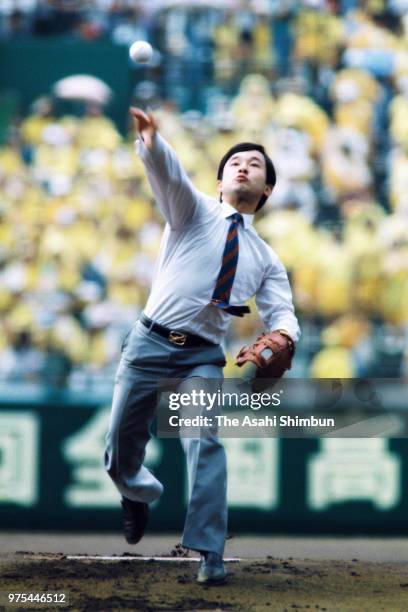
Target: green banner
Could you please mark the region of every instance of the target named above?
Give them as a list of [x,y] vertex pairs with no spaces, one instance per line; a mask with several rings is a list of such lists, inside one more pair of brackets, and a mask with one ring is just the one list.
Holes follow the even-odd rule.
[[[338,439],[334,438],[318,439],[239,439],[229,438],[224,440],[228,459],[230,531],[312,533],[405,533],[408,501],[407,484],[408,443],[406,439],[366,438]],[[0,395],[0,523],[2,529],[81,530],[112,531],[120,528],[119,495],[103,469],[104,438],[108,425],[111,398],[92,394],[65,392],[25,391],[10,388]],[[186,504],[187,487],[184,457],[178,440],[153,438],[148,446],[146,462],[165,486],[164,495],[152,508],[151,529],[166,531],[182,529]]]

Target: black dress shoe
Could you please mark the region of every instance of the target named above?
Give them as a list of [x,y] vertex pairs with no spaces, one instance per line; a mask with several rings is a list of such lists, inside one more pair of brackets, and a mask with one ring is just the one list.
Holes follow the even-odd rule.
[[123,497],[121,501],[123,512],[123,528],[126,541],[130,544],[136,544],[142,539],[148,520],[148,504],[143,502],[136,502]]
[[222,556],[214,552],[206,552],[201,554],[201,561],[196,581],[201,584],[206,585],[215,585],[225,583],[227,575],[224,566]]

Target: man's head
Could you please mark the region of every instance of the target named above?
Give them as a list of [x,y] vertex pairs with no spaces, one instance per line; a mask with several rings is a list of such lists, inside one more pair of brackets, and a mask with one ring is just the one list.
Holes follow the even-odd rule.
[[255,143],[244,142],[236,145],[229,149],[220,162],[217,175],[220,200],[225,199],[233,204],[239,201],[255,202],[253,212],[260,209],[264,204],[271,193],[276,181],[275,169],[272,161],[266,153],[263,146]]

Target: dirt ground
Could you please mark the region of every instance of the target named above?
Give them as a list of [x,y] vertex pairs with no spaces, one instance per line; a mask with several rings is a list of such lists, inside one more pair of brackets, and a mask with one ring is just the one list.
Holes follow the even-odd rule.
[[[168,562],[140,560],[133,560],[137,555],[128,553],[123,560],[74,560],[63,554],[16,552],[3,554],[0,558],[1,610],[70,610],[77,611],[133,610],[138,612],[179,611],[235,611],[239,612],[315,610],[362,612],[366,611],[403,612],[408,610],[408,563],[328,560],[319,559],[305,560],[283,559],[270,557],[228,563],[229,579],[225,585],[216,587],[204,587],[195,583],[194,578],[198,566],[196,562],[188,562],[178,559]],[[48,591],[64,592],[70,604],[64,607],[54,605],[47,608],[41,605],[18,607],[4,607],[6,593],[39,593]]]

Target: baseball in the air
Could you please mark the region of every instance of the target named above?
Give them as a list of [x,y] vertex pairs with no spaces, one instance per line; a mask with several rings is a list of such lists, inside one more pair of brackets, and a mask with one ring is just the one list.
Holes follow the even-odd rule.
[[146,63],[150,61],[152,57],[153,53],[153,48],[148,42],[139,40],[134,42],[131,46],[129,50],[129,55],[132,61],[136,63]]

